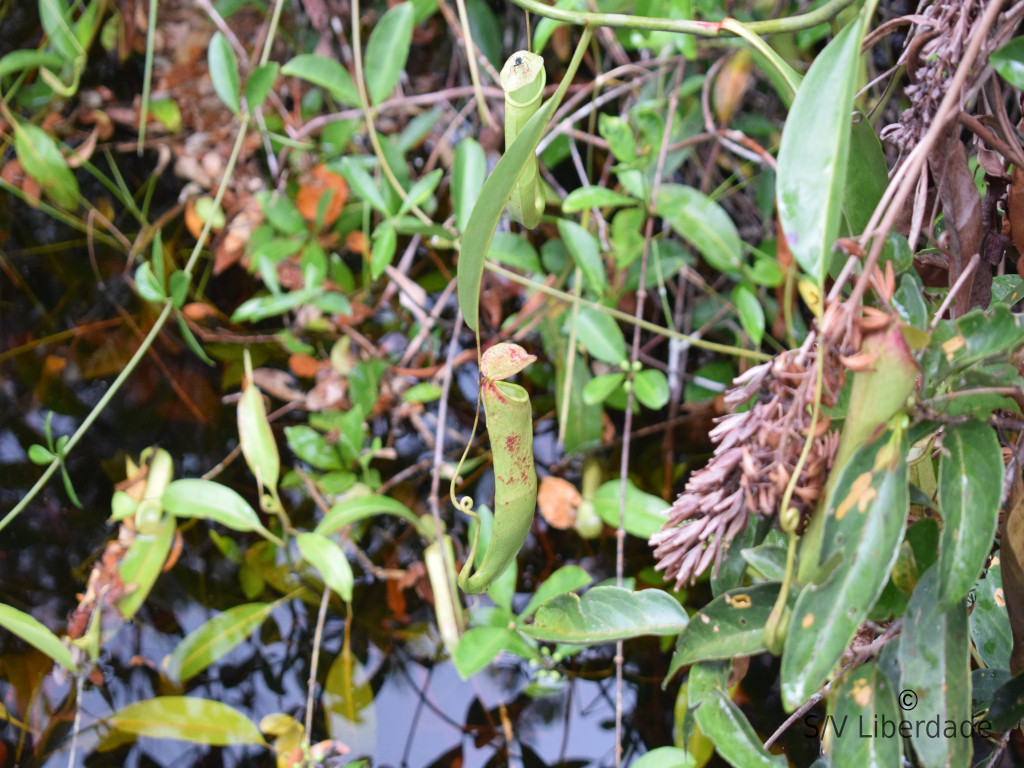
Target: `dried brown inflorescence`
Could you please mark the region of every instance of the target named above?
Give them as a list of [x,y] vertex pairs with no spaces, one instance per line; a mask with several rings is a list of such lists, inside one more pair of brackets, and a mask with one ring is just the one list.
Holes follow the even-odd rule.
[[[737,377],[725,398],[727,407],[734,410],[756,396],[751,409],[723,416],[709,435],[716,446],[710,463],[692,474],[683,492],[670,508],[667,522],[650,538],[657,564],[667,580],[675,580],[675,589],[692,582],[713,563],[716,571],[732,540],[744,530],[751,515],[773,516],[777,513],[810,434],[811,442],[788,505],[806,519],[822,494],[839,440],[838,430],[831,429],[829,419],[821,413],[816,420],[814,402],[818,392],[819,355],[825,355],[821,362],[821,407],[834,406],[847,369],[857,369],[861,334],[890,319],[883,313],[868,311],[863,315],[844,305],[834,304],[826,311],[816,345],[812,339],[799,350],[787,351]],[[877,279],[883,285],[890,281],[880,274]]]

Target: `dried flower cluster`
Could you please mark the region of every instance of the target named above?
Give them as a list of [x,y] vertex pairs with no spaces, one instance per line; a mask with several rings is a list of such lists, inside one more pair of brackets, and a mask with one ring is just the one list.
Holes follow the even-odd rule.
[[[817,372],[816,350],[787,351],[739,376],[726,396],[726,405],[733,410],[757,395],[757,400],[749,410],[724,416],[709,435],[716,446],[712,459],[705,467],[693,473],[683,493],[671,507],[664,527],[649,539],[657,561],[656,570],[664,570],[666,580],[675,579],[675,589],[692,582],[714,562],[716,571],[730,542],[746,528],[750,514],[774,515],[794,472],[812,426],[814,431],[811,447],[794,489],[790,505],[803,514],[810,512],[822,492],[838,443],[838,432],[830,429],[828,417],[821,417],[813,424],[813,405]],[[844,368],[836,352],[825,351],[822,405],[831,406],[841,386]]]

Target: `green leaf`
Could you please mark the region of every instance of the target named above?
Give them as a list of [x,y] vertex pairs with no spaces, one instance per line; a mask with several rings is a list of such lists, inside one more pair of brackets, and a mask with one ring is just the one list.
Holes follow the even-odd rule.
[[411,210],[413,206],[422,206],[430,199],[444,175],[443,169],[435,169],[418,180],[409,188],[406,198],[402,203],[397,216],[403,216]]
[[1012,678],[998,688],[993,695],[991,705],[986,719],[990,722],[992,732],[1004,732],[1017,728],[1024,717],[1024,674]]
[[106,722],[121,731],[144,737],[174,739],[215,746],[225,746],[239,744],[266,744],[256,725],[246,716],[237,710],[218,701],[184,696],[162,696],[130,704],[107,718]]
[[80,196],[78,183],[56,143],[44,130],[30,123],[15,122],[14,127],[16,152],[24,170],[57,205],[73,211],[78,207]]
[[166,564],[174,537],[176,526],[172,518],[165,517],[157,523],[158,529],[154,535],[136,536],[118,566],[118,571],[125,588],[123,596],[117,600],[117,608],[125,620],[130,620],[145,601]]
[[[970,698],[970,659],[966,602],[962,601],[948,610],[943,610],[939,600],[939,565],[933,565],[920,579],[904,615],[898,650],[901,689],[914,693],[914,712],[930,722],[936,720],[944,727],[948,720],[958,725],[971,719]],[[930,766],[969,766],[973,742],[957,733],[952,736],[926,728],[913,731],[909,737],[922,765]]]
[[506,627],[495,627],[485,626],[470,629],[461,638],[455,650],[453,658],[456,668],[464,681],[485,667],[505,648],[512,638],[512,632]]
[[350,186],[358,195],[381,214],[388,217],[392,214],[376,183],[363,167],[351,158],[346,156],[339,162],[337,170],[343,175]]
[[474,206],[480,194],[487,172],[486,155],[481,144],[471,137],[467,137],[457,143],[452,168],[452,196],[457,228],[461,232],[465,230]]
[[387,220],[381,223],[374,233],[373,243],[371,247],[370,265],[372,279],[378,279],[392,262],[397,248],[397,234],[391,221]]
[[[832,722],[831,768],[890,768],[901,764],[901,737],[896,729],[904,714],[898,710],[896,696],[892,683],[875,661],[871,660],[848,673],[829,698]],[[887,722],[892,724],[892,733],[886,733],[885,727]]]
[[948,425],[942,443],[943,450],[939,460],[938,502],[943,521],[939,561],[939,598],[943,606],[953,606],[966,596],[980,575],[991,548],[997,526],[1002,490],[1003,460],[998,438],[991,426],[976,420]]
[[488,257],[510,266],[530,272],[539,273],[543,271],[537,251],[527,239],[511,232],[496,232],[489,248]]
[[740,710],[728,697],[725,691],[715,688],[703,699],[696,713],[696,719],[701,731],[713,741],[719,754],[730,764],[739,768],[754,768],[761,766],[768,768],[779,768],[789,765],[785,757],[771,755],[763,747],[761,741],[747,719]]
[[351,602],[352,598],[354,578],[350,565],[341,548],[332,540],[318,533],[304,532],[297,534],[297,543],[303,558],[313,566],[320,574],[327,586],[347,602]]
[[135,278],[136,286],[140,296],[147,301],[156,302],[163,302],[167,297],[161,280],[156,277],[149,262],[143,262],[136,271]]
[[247,502],[235,491],[225,486],[211,481],[199,479],[180,479],[170,483],[162,496],[161,503],[167,512],[177,517],[207,519],[221,524],[230,529],[243,532],[249,531],[266,532],[257,514]]
[[594,207],[601,208],[621,206],[636,206],[637,200],[629,196],[621,194],[600,186],[587,186],[572,190],[564,200],[562,206],[563,213],[570,214],[579,212]]
[[210,619],[188,634],[165,660],[163,665],[169,678],[180,683],[186,682],[229,653],[254,633],[270,615],[278,603],[259,603],[238,604]]
[[681,667],[702,661],[754,655],[765,651],[764,628],[779,593],[779,583],[767,583],[731,590],[717,597],[691,617],[690,622],[679,636],[667,676],[671,678]]
[[685,750],[677,747],[666,746],[656,748],[646,753],[631,764],[631,768],[695,768],[698,764],[697,759]]
[[208,62],[210,75],[215,92],[224,104],[236,114],[240,113],[240,79],[236,57],[227,38],[218,30],[211,38],[208,51]]
[[484,184],[463,236],[457,273],[459,305],[469,330],[477,330],[479,323],[479,298],[485,259],[500,216],[523,169],[534,153],[548,122],[558,105],[553,97],[547,101],[527,123],[511,146],[505,152]]
[[558,219],[557,225],[561,236],[567,249],[582,272],[584,277],[591,289],[600,295],[604,293],[607,287],[607,279],[598,241],[591,233],[575,222],[565,219]]
[[587,382],[583,389],[582,395],[584,403],[588,405],[594,405],[602,403],[616,390],[621,386],[625,379],[625,373],[618,372],[594,377]]
[[598,586],[591,589],[581,597],[575,594],[562,595],[543,604],[537,611],[534,625],[521,627],[522,631],[538,640],[586,645],[605,643],[645,635],[676,635],[687,626],[687,616],[677,600],[664,591],[653,589],[636,592],[612,586]]
[[328,536],[347,525],[382,514],[388,514],[404,519],[426,538],[433,540],[433,524],[428,528],[423,525],[420,520],[408,507],[394,499],[377,494],[369,494],[346,499],[335,504],[321,522],[316,526],[315,531],[321,535]]
[[974,593],[974,604],[969,617],[971,635],[978,654],[988,667],[996,669],[1008,669],[1010,665],[1010,657],[1013,642],[1004,592],[999,558],[995,557],[984,578],[978,581]]
[[[624,524],[626,532],[641,539],[648,539],[655,532],[661,529],[666,520],[666,511],[668,506],[663,499],[638,489],[631,480],[627,480],[625,505]],[[600,518],[609,525],[617,527],[619,523],[620,491],[620,481],[616,479],[604,483],[594,494],[593,501],[595,510]]]
[[282,233],[293,236],[304,235],[308,233],[308,226],[295,204],[287,195],[269,191],[260,191],[256,196],[263,210],[268,222],[277,230]]
[[40,466],[44,466],[50,464],[56,456],[52,452],[43,446],[38,444],[31,444],[28,449],[28,457],[32,463]]
[[261,106],[272,89],[280,68],[277,62],[270,61],[253,69],[246,81],[245,92],[247,107],[250,111],[254,111]]
[[825,564],[834,557],[839,562],[823,583],[806,585],[802,590],[793,611],[781,667],[783,701],[788,710],[795,709],[814,693],[827,678],[884,588],[899,552],[909,507],[909,495],[906,434],[889,432],[858,449],[844,467],[829,497],[826,512],[821,559]]
[[283,429],[290,449],[300,459],[319,469],[326,470],[340,470],[346,468],[340,456],[337,446],[328,444],[324,436],[318,431],[306,425],[297,425]]
[[278,483],[280,468],[280,460],[276,441],[266,413],[262,392],[253,382],[246,379],[243,385],[243,392],[237,407],[237,421],[240,446],[247,465],[262,489],[275,490]]
[[77,671],[70,651],[53,632],[31,615],[6,604],[0,604],[0,626],[17,636],[72,672]]
[[413,385],[402,393],[403,401],[411,403],[426,403],[438,401],[442,394],[442,390],[438,385],[428,381]]
[[990,55],[989,62],[998,74],[1015,87],[1019,89],[1024,89],[1024,37],[1015,37],[1006,43]]
[[581,307],[576,320],[576,332],[578,341],[592,357],[612,365],[618,365],[627,359],[625,340],[622,331],[617,322],[608,314],[592,307]]
[[281,69],[281,74],[290,77],[297,77],[324,89],[339,103],[348,106],[360,106],[358,91],[352,78],[347,69],[334,59],[314,54],[301,54],[288,61]]
[[796,261],[804,272],[821,287],[831,259],[832,246],[838,235],[850,142],[852,108],[860,54],[862,20],[858,16],[818,55],[801,84],[783,130],[778,160],[777,187],[778,211],[781,227]]
[[721,206],[694,188],[675,184],[666,184],[661,187],[658,197],[656,213],[665,219],[676,233],[696,248],[707,263],[716,270],[725,274],[739,276],[741,268],[742,245],[737,229],[729,216]]
[[50,44],[64,60],[70,60],[83,53],[82,48],[74,35],[70,22],[70,17],[73,10],[64,0],[39,0],[38,5],[39,19]]
[[735,286],[731,294],[731,299],[737,310],[743,328],[746,332],[755,347],[760,346],[765,330],[765,317],[764,310],[756,293],[747,283],[742,283]]
[[666,376],[662,371],[655,369],[646,369],[638,373],[633,380],[634,393],[639,401],[646,407],[653,410],[659,410],[667,404],[670,397],[669,384]]
[[560,568],[543,581],[531,597],[527,605],[519,616],[520,620],[527,618],[535,612],[543,603],[560,595],[588,586],[593,581],[590,575],[582,568],[576,565],[568,565]]
[[387,98],[396,87],[400,76],[406,65],[411,45],[414,22],[414,10],[412,2],[405,2],[391,8],[381,17],[371,33],[366,46],[365,73],[371,104],[378,105]]

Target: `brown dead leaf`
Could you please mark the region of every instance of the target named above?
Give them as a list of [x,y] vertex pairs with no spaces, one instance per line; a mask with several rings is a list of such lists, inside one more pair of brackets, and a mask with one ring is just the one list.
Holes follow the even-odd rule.
[[1010,659],[1010,672],[1015,676],[1024,671],[1024,483],[1018,470],[1015,476],[1007,502],[1004,519],[1001,525],[1001,535],[1000,562],[1004,594],[1013,641]]
[[320,367],[319,362],[313,357],[307,354],[295,353],[290,356],[288,361],[289,367],[295,375],[301,378],[311,378],[315,376]]
[[[342,210],[348,195],[348,186],[343,176],[327,169],[325,165],[321,164],[312,169],[311,173],[302,179],[296,198],[296,205],[300,213],[307,222],[314,223],[322,212],[322,226],[329,227],[336,221]],[[326,195],[330,195],[329,200],[324,200]]]
[[735,112],[749,86],[752,79],[752,68],[753,60],[751,55],[745,48],[733,54],[715,81],[713,90],[714,96],[714,108],[717,119],[721,125],[727,125]]
[[548,476],[541,480],[538,493],[538,504],[541,515],[551,527],[561,530],[566,530],[572,527],[575,521],[578,507],[582,501],[581,495],[574,485],[563,478]]

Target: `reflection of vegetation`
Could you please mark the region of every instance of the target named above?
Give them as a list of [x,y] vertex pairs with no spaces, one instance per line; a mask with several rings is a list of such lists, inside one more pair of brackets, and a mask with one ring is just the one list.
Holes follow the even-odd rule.
[[[34,514],[38,495],[59,469],[58,494],[95,515],[96,491],[83,481],[83,445],[152,364],[198,424],[224,410],[197,371],[167,362],[178,347],[238,391],[232,439],[239,449],[214,467],[159,446],[128,458],[126,430],[111,502],[118,534],[103,545],[65,629],[35,619],[28,599],[6,589],[0,625],[47,657],[37,675],[5,675],[9,744],[20,764],[43,764],[60,745],[58,722],[74,711],[72,751],[129,750],[137,737],[168,738],[254,754],[272,747],[277,765],[340,764],[372,751],[379,688],[355,620],[389,628],[387,647],[413,623],[424,659],[447,656],[463,679],[476,678],[504,653],[531,668],[522,695],[554,701],[594,653],[585,647],[678,635],[674,657],[652,670],[640,646],[616,646],[615,663],[633,676],[663,680],[676,700],[673,748],[651,737],[637,763],[702,766],[714,750],[733,766],[783,764],[764,732],[822,701],[836,718],[900,718],[896,690],[913,692],[925,717],[957,724],[957,735],[824,739],[832,764],[970,764],[972,753],[1009,749],[1006,734],[1020,721],[1019,673],[1024,670],[1019,276],[1003,273],[1024,248],[1024,148],[1012,126],[1018,120],[1024,43],[1009,39],[1024,9],[933,4],[900,27],[908,33],[903,53],[891,53],[873,3],[833,0],[804,15],[783,3],[779,19],[727,3],[654,1],[627,17],[612,2],[583,10],[515,1],[543,18],[531,30],[541,56],[519,51],[505,64],[507,146],[490,174],[503,23],[486,3],[400,2],[376,16],[352,2],[350,19],[311,18],[312,32],[278,0],[263,14],[242,2],[192,9],[150,2],[144,40],[131,3],[0,3],[0,19],[32,29],[0,55],[5,164],[0,170],[12,242],[35,237],[18,218],[83,234],[96,291],[120,313],[44,337],[65,301],[34,293],[34,241],[0,257],[17,307],[2,323],[4,375],[59,414],[65,379],[113,377],[69,431],[59,417],[18,425],[25,462],[46,467],[32,489],[20,488],[0,532]],[[100,713],[80,705],[127,626],[155,627],[164,573],[200,560],[233,585],[175,634],[163,661],[138,653],[151,678],[137,700],[111,694]],[[317,615],[301,657],[307,698],[302,722],[292,712],[259,711],[256,718],[199,691],[242,647],[283,628],[282,616]],[[768,726],[736,704],[752,655],[780,657],[773,680],[786,711]],[[538,715],[500,703],[491,717],[499,760],[527,749],[518,735]],[[441,497],[477,478],[481,501],[471,539]],[[75,676],[73,693],[50,719],[32,701],[59,681],[54,662]],[[95,83],[145,55],[140,96]],[[481,451],[471,430],[478,358],[491,453]],[[109,286],[125,278],[141,301],[121,307]],[[536,434],[542,474],[540,523],[534,525]],[[521,15],[509,7],[510,35],[530,47]],[[341,633],[333,663],[320,663],[331,625]],[[658,569],[686,591],[681,600],[656,586]],[[248,486],[222,472],[240,454]],[[960,723],[982,722],[995,734],[958,735]],[[84,363],[76,339],[106,351]],[[695,463],[667,517],[665,499]],[[494,355],[512,350],[515,365],[494,367]],[[52,351],[39,375],[30,354]]]

